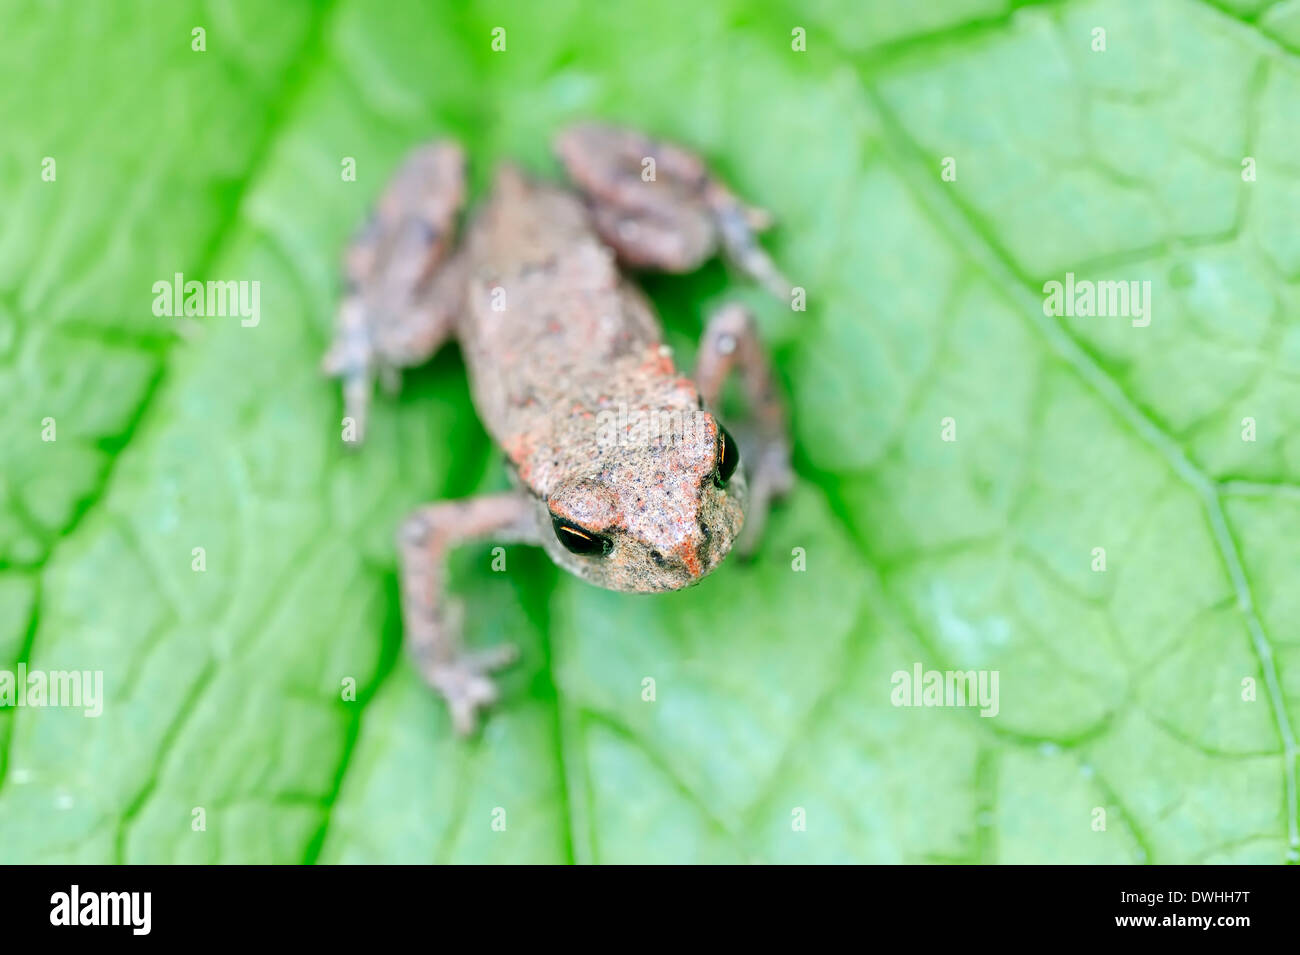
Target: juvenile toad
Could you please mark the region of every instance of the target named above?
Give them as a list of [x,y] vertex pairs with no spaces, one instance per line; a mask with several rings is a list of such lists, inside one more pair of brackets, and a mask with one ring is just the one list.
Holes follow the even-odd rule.
[[[718,252],[788,303],[789,286],[754,239],[768,217],[737,199],[688,151],[629,131],[582,124],[559,135],[555,148],[577,191],[531,181],[511,165],[499,169],[488,200],[467,225],[459,249],[452,244],[465,193],[463,151],[451,142],[418,147],[404,162],[345,256],[346,292],[324,369],[342,380],[345,410],[359,443],[376,377],[393,388],[402,368],[421,364],[451,337],[460,342],[478,415],[508,458],[514,491],[418,507],[397,532],[405,641],[425,679],[447,700],[457,732],[472,733],[478,710],[497,699],[491,673],[515,658],[513,646],[471,651],[461,641],[459,605],[445,594],[445,558],[456,545],[475,538],[540,545],[562,567],[599,586],[622,591],[661,592],[695,584],[719,564],[745,529],[741,550],[753,545],[771,500],[789,490],[792,479],[784,411],[749,312],[737,305],[723,306],[707,323],[693,379],[677,372],[653,307],[618,266],[687,272]],[[736,442],[714,417],[724,382],[735,367],[751,411],[736,427],[748,456],[743,467]]]

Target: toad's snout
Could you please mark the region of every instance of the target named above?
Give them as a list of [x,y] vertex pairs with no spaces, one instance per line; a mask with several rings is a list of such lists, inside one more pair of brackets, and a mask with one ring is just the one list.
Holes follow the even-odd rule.
[[682,572],[687,585],[696,582],[714,570],[725,556],[727,550],[705,526],[696,533],[691,535],[681,542],[672,555]]
[[704,541],[700,538],[692,538],[683,543],[679,549],[678,556],[687,574],[692,580],[696,580],[703,576],[708,557],[707,553],[703,553]]

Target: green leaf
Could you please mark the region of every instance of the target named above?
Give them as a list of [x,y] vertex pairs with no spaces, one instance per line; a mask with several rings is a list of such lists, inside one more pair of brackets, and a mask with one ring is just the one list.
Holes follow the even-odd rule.
[[[0,511],[0,667],[103,670],[106,700],[98,719],[74,709],[0,708],[0,862],[720,861],[1277,862],[1297,859],[1296,735],[1300,720],[1300,329],[1299,23],[1287,4],[1071,1],[1008,10],[1003,2],[810,4],[401,3],[137,3],[64,11],[28,2],[0,9]],[[408,377],[400,398],[380,400],[362,453],[341,449],[339,394],[316,370],[333,321],[341,249],[406,149],[438,134],[467,144],[477,193],[505,157],[556,176],[546,143],[565,121],[611,117],[697,147],[739,191],[778,216],[769,247],[809,299],[806,313],[763,301],[719,267],[645,282],[686,354],[707,310],[732,294],[753,299],[792,398],[799,482],[751,564],[733,560],[697,589],[653,598],[597,591],[555,570],[538,551],[508,547],[506,574],[491,572],[489,546],[464,548],[453,566],[475,644],[515,639],[524,649],[480,738],[464,744],[402,655],[391,531],[416,503],[501,486],[499,459],[477,422],[454,349]],[[260,323],[154,317],[152,284],[174,276],[260,281]],[[1045,315],[1043,286],[1070,271],[1083,281],[1150,281],[1151,321]],[[894,706],[894,674],[914,669],[997,672],[999,709]]]

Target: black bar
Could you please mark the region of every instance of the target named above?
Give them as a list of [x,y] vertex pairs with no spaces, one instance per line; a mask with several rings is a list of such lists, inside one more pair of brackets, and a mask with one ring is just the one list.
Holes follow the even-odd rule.
[[[848,936],[868,945],[903,935],[926,947],[963,940],[1071,941],[1088,938],[1186,941],[1194,936],[1225,946],[1259,933],[1293,935],[1297,874],[1291,867],[826,867],[787,872],[778,867],[728,867],[726,872],[681,868],[595,874],[581,869],[553,870],[411,867],[91,867],[51,866],[0,869],[0,918],[7,944],[77,935],[80,940],[236,942],[255,939],[332,944],[426,934],[431,944],[469,932],[487,944],[516,927],[529,932],[537,944],[560,944],[565,937],[632,941],[648,932],[661,940],[716,937],[734,943],[792,932]],[[94,913],[117,914],[118,925],[68,924],[74,884],[79,904],[78,922]],[[142,893],[134,897],[99,893]]]

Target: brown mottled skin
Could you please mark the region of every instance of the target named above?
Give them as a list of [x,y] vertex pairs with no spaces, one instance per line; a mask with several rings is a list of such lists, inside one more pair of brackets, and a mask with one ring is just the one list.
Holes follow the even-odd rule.
[[[485,427],[508,455],[515,492],[419,507],[400,529],[405,637],[427,680],[447,698],[457,731],[472,732],[477,709],[497,698],[489,672],[513,659],[513,650],[468,651],[461,644],[457,604],[443,596],[445,555],[464,540],[486,537],[540,544],[560,566],[606,589],[646,592],[672,590],[696,583],[720,563],[740,535],[748,503],[752,513],[751,542],[771,499],[787,490],[791,479],[783,410],[748,311],[727,305],[708,324],[694,381],[677,371],[649,301],[618,269],[618,263],[686,272],[718,251],[784,299],[790,288],[753,239],[767,216],[738,202],[689,152],[624,130],[583,124],[560,135],[555,149],[582,194],[530,181],[511,165],[499,168],[488,200],[468,224],[462,247],[452,252],[453,226],[464,197],[462,151],[445,141],[420,148],[404,164],[346,257],[347,290],[325,369],[343,380],[346,437],[360,441],[375,377],[391,382],[398,369],[423,362],[450,336],[460,341],[475,403]],[[751,403],[752,467],[722,480],[726,444],[712,410],[733,364],[740,372]],[[560,538],[605,542],[604,553],[573,553]]]

